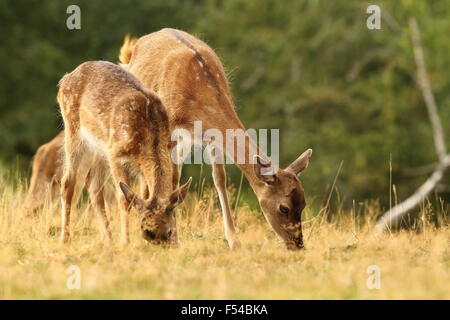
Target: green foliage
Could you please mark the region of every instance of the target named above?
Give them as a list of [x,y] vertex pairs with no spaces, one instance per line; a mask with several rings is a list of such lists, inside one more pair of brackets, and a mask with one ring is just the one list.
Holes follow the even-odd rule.
[[[0,62],[0,157],[6,165],[17,158],[26,166],[36,148],[54,136],[61,127],[55,99],[57,82],[62,75],[86,60],[115,60],[125,34],[142,35],[167,27],[180,28],[199,36],[216,49],[230,75],[231,85],[240,117],[248,128],[279,128],[282,137],[281,154],[282,166],[286,165],[308,147],[315,149],[311,165],[302,177],[307,193],[321,199],[332,181],[340,162],[344,161],[337,186],[348,201],[371,197],[387,199],[389,192],[389,160],[392,154],[393,175],[400,199],[411,192],[425,177],[405,175],[405,170],[434,162],[436,158],[433,146],[432,134],[422,96],[415,82],[415,67],[408,27],[408,17],[415,15],[421,31],[428,70],[446,135],[449,131],[450,108],[448,96],[450,81],[448,76],[450,44],[447,33],[450,29],[450,1],[428,2],[418,0],[398,1],[376,1],[382,10],[382,30],[368,30],[366,26],[366,7],[371,3],[357,0],[321,1],[234,0],[222,1],[180,1],[166,0],[100,1],[0,0],[1,37]],[[82,29],[74,32],[66,28],[66,7],[71,4],[79,4],[82,14]],[[240,175],[233,169],[232,179],[238,184]]]

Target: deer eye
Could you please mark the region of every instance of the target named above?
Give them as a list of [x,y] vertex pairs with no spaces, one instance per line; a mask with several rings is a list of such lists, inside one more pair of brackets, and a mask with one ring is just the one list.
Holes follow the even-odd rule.
[[289,212],[289,208],[283,205],[280,205],[279,209],[282,213],[287,215]]

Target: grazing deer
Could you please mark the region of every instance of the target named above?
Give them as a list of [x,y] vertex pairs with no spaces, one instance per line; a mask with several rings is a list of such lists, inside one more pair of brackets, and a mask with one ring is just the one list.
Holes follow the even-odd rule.
[[64,133],[60,132],[57,136],[47,143],[39,147],[33,159],[32,168],[32,176],[31,174],[30,184],[24,205],[24,210],[26,215],[30,215],[43,207],[46,201],[53,200],[59,193],[62,170],[61,154],[64,141]]
[[[65,164],[61,184],[62,206],[62,222],[61,243],[69,241],[69,231],[71,204],[77,179],[84,179],[90,170],[90,193],[105,237],[110,241],[111,235],[106,214],[103,193],[106,175],[110,172],[115,185],[121,211],[121,238],[123,244],[129,242],[128,223],[128,211],[132,205],[140,214],[142,235],[148,242],[158,244],[162,243],[177,244],[177,237],[175,207],[183,201],[189,189],[191,179],[183,186],[174,190],[171,180],[165,177],[172,177],[172,165],[170,155],[171,146],[169,124],[165,109],[160,100],[155,94],[143,88],[135,77],[115,64],[103,61],[85,62],[61,79],[59,85],[58,100],[65,126],[64,148]],[[131,174],[141,176],[145,181],[149,194],[148,200],[138,197],[129,186]]]
[[[39,147],[33,159],[32,166],[32,172],[28,191],[24,205],[24,209],[25,215],[29,216],[43,207],[46,201],[52,202],[56,199],[60,199],[60,186],[63,170],[63,159],[64,133],[62,130],[57,136],[47,143]],[[84,186],[79,185],[75,192],[73,203],[77,203],[81,195],[82,187],[85,187],[89,193],[91,189],[91,174],[88,174],[86,181],[84,181]],[[105,197],[111,200],[115,195],[111,192],[111,188],[106,188]],[[141,180],[141,189],[143,187]]]
[[[137,77],[146,87],[155,91],[166,107],[172,129],[181,128],[193,132],[193,121],[201,120],[204,131],[214,128],[220,130],[224,138],[227,129],[245,129],[236,113],[226,76],[220,60],[213,50],[202,41],[183,31],[172,29],[164,29],[136,39],[126,38],[119,55],[121,65]],[[304,190],[297,176],[301,172],[307,167],[312,152],[309,148],[285,169],[277,169],[268,161],[266,156],[247,135],[244,143],[235,148],[244,148],[245,154],[257,159],[256,164],[253,160],[237,164],[235,150],[224,150],[242,171],[248,180],[257,197],[265,217],[274,230],[281,238],[289,249],[303,248],[303,241],[301,223],[301,213],[305,206]],[[223,215],[225,235],[231,248],[236,248],[241,245],[234,226],[226,189],[226,174],[223,163],[213,156],[213,180],[218,193]],[[178,183],[180,171],[174,168],[174,184]],[[177,148],[186,142],[180,141]],[[273,174],[264,174],[269,171]]]

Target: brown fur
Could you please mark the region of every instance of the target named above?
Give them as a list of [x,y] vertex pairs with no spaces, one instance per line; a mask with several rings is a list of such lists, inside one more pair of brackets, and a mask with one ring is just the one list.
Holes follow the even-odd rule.
[[62,175],[62,165],[61,156],[64,139],[64,133],[60,132],[57,136],[47,143],[39,147],[33,159],[32,166],[32,172],[29,189],[27,195],[24,206],[25,213],[28,215],[34,213],[44,205],[48,201],[52,201],[56,194],[59,194],[59,188]]
[[[121,54],[122,65],[139,79],[144,85],[157,93],[166,107],[172,128],[183,128],[192,131],[193,121],[202,120],[203,130],[215,128],[220,130],[225,137],[226,129],[245,129],[236,113],[225,72],[219,58],[207,44],[186,32],[173,29],[164,29],[142,37],[135,41],[125,41],[121,51],[128,54]],[[300,218],[303,207],[295,203],[304,203],[304,192],[296,175],[305,168],[311,155],[311,150],[296,159],[298,166],[278,170],[271,178],[259,174],[262,168],[261,164],[246,163],[238,165],[246,176],[257,196],[265,216],[276,232],[285,242],[288,248],[298,248],[303,247]],[[213,167],[213,177],[224,215],[225,233],[231,248],[239,247],[240,243],[233,222],[226,190],[226,175],[223,164],[215,163]],[[266,158],[262,151],[257,148],[247,135],[245,146],[233,146],[234,149],[245,148],[245,153],[253,157],[257,155]],[[279,211],[282,204],[290,206],[290,213],[286,215]],[[179,177],[179,170],[174,170],[174,183]],[[230,150],[225,150],[230,154]]]
[[[174,208],[184,197],[178,197],[180,190],[174,190],[171,181],[165,177],[172,175],[172,167],[169,154],[170,134],[168,118],[165,109],[160,100],[155,94],[143,88],[136,78],[118,66],[102,60],[84,63],[62,78],[59,85],[58,99],[65,126],[65,166],[61,184],[61,190],[63,203],[62,214],[63,219],[61,241],[66,242],[69,238],[70,209],[73,195],[73,187],[77,179],[85,179],[90,169],[93,180],[91,184],[98,216],[107,240],[111,237],[107,220],[103,195],[106,174],[110,171],[120,200],[121,212],[122,242],[129,242],[127,213],[131,204],[140,212],[142,220],[141,226],[144,238],[150,241],[176,243],[177,239]],[[150,199],[146,201],[137,198],[128,187],[131,173],[142,176],[150,193]]]
[[[50,203],[60,199],[60,184],[63,172],[64,134],[62,130],[57,136],[47,143],[39,147],[32,161],[32,173],[26,199],[24,205],[24,211],[27,216],[35,213],[43,207],[46,202]],[[77,203],[83,187],[86,187],[89,193],[92,178],[89,173],[83,186],[80,185],[76,188],[73,203]],[[114,199],[114,193],[108,183],[108,188],[105,188],[105,198],[110,199]]]
[[133,38],[128,35],[127,35],[124,40],[124,43],[120,50],[119,59],[122,64],[127,64],[131,58],[132,52],[132,50],[137,40],[136,38]]

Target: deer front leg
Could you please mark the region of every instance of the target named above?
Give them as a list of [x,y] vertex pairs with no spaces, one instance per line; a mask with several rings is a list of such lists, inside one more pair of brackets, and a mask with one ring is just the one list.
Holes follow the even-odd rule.
[[185,137],[181,136],[178,137],[176,145],[172,148],[171,152],[172,162],[172,174],[173,174],[172,178],[173,186],[174,190],[178,188],[182,172],[184,161],[189,151],[192,147],[192,141]]
[[129,243],[129,225],[128,220],[129,213],[131,208],[126,200],[124,195],[120,188],[119,183],[123,182],[128,185],[130,184],[130,181],[127,169],[123,167],[123,166],[119,161],[115,160],[110,160],[110,164],[111,172],[116,190],[116,195],[119,202],[120,211],[121,231],[121,244],[124,245]]
[[180,185],[179,186],[182,171],[183,165],[183,163],[179,164],[172,164],[173,172],[173,178],[172,176],[173,186],[174,190],[178,188]]
[[241,246],[239,237],[235,229],[233,221],[230,207],[226,187],[226,173],[225,169],[224,164],[216,163],[216,161],[213,161],[212,166],[212,171],[214,183],[218,194],[223,216],[224,224],[224,230],[225,236],[229,245],[231,249],[237,249]]

